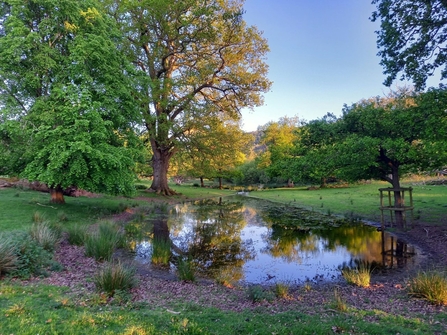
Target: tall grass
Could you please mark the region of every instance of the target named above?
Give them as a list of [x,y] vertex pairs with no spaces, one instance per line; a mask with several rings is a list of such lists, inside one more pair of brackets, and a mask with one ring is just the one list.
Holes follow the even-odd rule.
[[49,252],[53,252],[56,246],[60,240],[60,236],[58,232],[52,228],[48,222],[43,221],[38,221],[33,224],[30,230],[30,234],[31,238],[37,242],[43,248]]
[[341,270],[342,275],[346,281],[350,284],[357,286],[364,287],[369,287],[371,278],[371,268],[368,264],[362,263],[357,266],[358,267],[352,268],[346,267]]
[[447,279],[446,274],[439,271],[432,270],[434,271],[420,272],[413,278],[409,282],[409,294],[417,297],[422,298],[434,304],[439,305],[447,305]]
[[151,262],[155,265],[168,265],[171,253],[171,244],[169,239],[159,238],[154,238],[152,242],[152,245],[153,249]]
[[66,230],[68,234],[67,238],[68,242],[72,245],[77,245],[79,246],[84,245],[87,235],[87,230],[86,226],[83,226],[79,224],[74,224],[67,227],[66,226]]
[[87,236],[85,240],[85,254],[89,257],[93,257],[99,261],[107,261],[111,259],[116,247],[120,247],[124,245],[124,236],[117,226],[110,222],[106,221],[101,223],[97,231]]
[[190,257],[186,258],[180,257],[178,259],[177,269],[177,273],[180,280],[189,281],[195,281],[196,278],[195,273],[195,266],[191,258]]
[[0,275],[8,273],[12,271],[17,268],[17,264],[18,260],[17,256],[15,253],[12,238],[3,234],[0,237]]
[[130,289],[136,285],[135,269],[126,266],[119,262],[116,263],[105,263],[98,273],[94,276],[93,280],[98,290],[106,293],[110,296],[114,295],[117,290],[125,291]]

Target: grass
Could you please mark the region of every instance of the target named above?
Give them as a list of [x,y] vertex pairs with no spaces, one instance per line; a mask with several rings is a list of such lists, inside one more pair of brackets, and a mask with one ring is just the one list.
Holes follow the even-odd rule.
[[84,245],[85,240],[87,236],[87,228],[85,225],[81,225],[77,223],[76,223],[65,228],[68,235],[67,237],[68,241],[71,245],[75,245],[80,246]]
[[272,313],[267,309],[260,308],[255,312],[244,310],[236,312],[203,307],[191,303],[187,304],[180,301],[169,310],[182,311],[177,316],[164,308],[151,305],[132,303],[126,305],[104,304],[90,296],[88,297],[70,294],[68,288],[55,287],[41,284],[19,285],[15,283],[0,282],[0,333],[5,334],[123,334],[213,334],[217,335],[240,334],[330,334],[338,333],[365,334],[431,334],[444,332],[445,316],[432,315],[430,321],[423,321],[420,316],[407,318],[374,310],[368,311],[350,311],[340,314],[329,311],[322,313],[304,313],[298,309]]
[[[312,190],[308,190],[307,187],[301,187],[263,190],[251,192],[249,196],[288,204],[299,207],[320,212],[324,214],[329,214],[350,218],[361,218],[377,222],[380,222],[380,209],[379,188],[389,187],[389,183],[377,181],[366,183],[351,184],[342,188],[329,188]],[[404,179],[402,182],[402,187],[413,187],[413,192],[414,216],[416,220],[432,224],[436,224],[447,219],[447,212],[445,206],[445,200],[447,197],[447,185],[429,185],[419,179]],[[407,203],[410,200],[406,198]]]
[[350,284],[361,287],[369,287],[371,278],[371,267],[366,264],[360,264],[353,268],[346,267],[341,270],[342,275],[345,280]]
[[[115,290],[114,299],[109,299],[100,293],[94,294],[88,293],[82,288],[71,289],[47,285],[37,281],[22,282],[2,277],[0,281],[0,334],[145,334],[324,334],[341,333],[364,334],[431,334],[444,332],[447,318],[444,312],[434,312],[429,315],[400,316],[397,312],[392,314],[379,310],[358,310],[338,307],[334,310],[332,305],[335,301],[328,301],[327,306],[318,306],[322,312],[305,311],[299,300],[287,311],[277,311],[263,305],[264,300],[275,299],[275,292],[258,287],[253,289],[252,300],[258,306],[254,309],[243,309],[237,312],[205,307],[198,303],[188,302],[179,299],[171,303],[168,310],[156,301],[149,304],[118,299],[120,290]],[[156,199],[156,195],[144,192],[139,193],[146,201],[110,197],[90,198],[66,198],[67,205],[49,205],[49,195],[23,190],[6,189],[0,191],[0,231],[13,232],[14,242],[20,251],[22,266],[27,261],[28,265],[39,264],[27,272],[38,274],[51,259],[51,255],[38,244],[30,241],[29,231],[33,224],[33,214],[38,211],[46,222],[59,224],[68,232],[70,226],[88,227],[102,218],[139,204],[147,205]],[[291,202],[341,215],[349,213],[367,218],[378,213],[378,187],[387,187],[376,183],[370,185],[354,185],[347,189],[336,189],[309,191],[303,189],[264,191],[252,193],[272,195],[272,199],[286,203]],[[445,218],[445,210],[442,206],[442,199],[446,199],[445,187],[433,186],[415,185],[415,205],[420,211],[421,218],[436,220],[436,216]],[[235,192],[195,188],[185,185],[173,188],[182,194],[169,199],[180,202],[192,199],[231,194]],[[306,300],[306,289],[312,290],[309,283],[300,295]],[[415,289],[411,294],[419,297]]]
[[154,238],[152,241],[152,258],[151,260],[152,264],[157,265],[168,265],[169,263],[170,258],[171,254],[171,244],[169,239],[161,238]]
[[0,238],[0,275],[8,273],[16,269],[18,260],[17,256],[14,250],[13,242],[11,237],[1,233]]
[[98,273],[94,276],[93,280],[96,286],[99,291],[107,293],[111,298],[115,293],[117,291],[126,291],[130,289],[136,285],[135,270],[122,264],[121,262],[113,263],[105,263]]
[[178,259],[177,270],[177,274],[180,280],[189,281],[193,282],[196,279],[195,274],[195,266],[191,258],[187,258],[179,257]]
[[49,223],[44,221],[38,221],[31,226],[30,234],[31,238],[37,242],[44,249],[52,253],[60,240],[60,236],[57,231],[53,229]]
[[434,304],[439,305],[447,305],[447,278],[445,273],[435,270],[431,270],[433,271],[420,272],[414,277],[409,281],[409,294],[416,297],[422,298]]

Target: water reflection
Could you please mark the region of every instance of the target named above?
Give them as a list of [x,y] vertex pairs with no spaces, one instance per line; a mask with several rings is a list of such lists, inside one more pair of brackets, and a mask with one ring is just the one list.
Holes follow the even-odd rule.
[[210,199],[176,206],[167,213],[159,212],[145,219],[138,229],[150,231],[150,233],[140,233],[141,238],[132,242],[137,260],[147,263],[154,251],[154,239],[163,239],[169,242],[171,247],[170,262],[174,266],[177,258],[187,256],[192,259],[197,270],[205,275],[227,282],[272,283],[280,281],[295,282],[310,280],[333,280],[339,277],[341,266],[352,265],[364,262],[375,264],[376,268],[388,269],[414,265],[418,260],[414,247],[410,246],[386,233],[378,232],[374,227],[366,226],[358,222],[351,222],[254,199],[239,197],[224,199]]

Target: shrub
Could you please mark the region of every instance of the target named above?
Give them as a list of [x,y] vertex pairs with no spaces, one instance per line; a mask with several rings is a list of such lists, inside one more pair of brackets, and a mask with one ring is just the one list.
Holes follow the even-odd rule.
[[370,283],[371,275],[371,269],[369,265],[363,263],[354,268],[351,268],[347,267],[342,269],[341,271],[342,275],[346,281],[350,284],[362,287],[369,287]]
[[422,272],[418,273],[415,277],[410,280],[409,285],[409,294],[418,297],[425,299],[430,302],[434,304],[441,305],[447,305],[447,279],[445,273],[437,271],[430,271],[426,272]]
[[18,259],[15,253],[12,239],[8,236],[4,235],[0,235],[0,276],[3,272],[3,274],[8,273],[16,269],[17,265]]
[[125,291],[130,289],[135,286],[136,282],[135,274],[135,270],[132,268],[124,266],[121,262],[116,263],[105,263],[93,279],[97,289],[100,291],[107,293],[110,297],[114,295],[116,291]]
[[185,259],[181,257],[180,256],[178,260],[177,271],[179,279],[187,281],[195,281],[195,267],[193,262],[191,258],[187,258]]
[[34,240],[41,246],[46,250],[50,252],[53,252],[56,246],[60,239],[60,235],[55,230],[51,228],[48,222],[37,222],[32,225],[30,232],[30,237]]
[[72,245],[77,245],[79,246],[84,245],[85,240],[87,235],[87,231],[86,227],[78,224],[73,224],[75,225],[67,226],[66,230],[68,234],[68,242]]
[[13,236],[14,250],[18,260],[16,268],[10,274],[23,278],[28,278],[32,275],[39,275],[44,274],[44,269],[52,260],[52,254],[46,250],[27,233],[21,232]]

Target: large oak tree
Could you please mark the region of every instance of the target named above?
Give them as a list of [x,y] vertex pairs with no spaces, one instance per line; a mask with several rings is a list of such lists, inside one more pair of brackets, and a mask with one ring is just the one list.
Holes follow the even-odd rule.
[[168,174],[170,159],[181,147],[181,138],[191,130],[207,127],[206,122],[214,116],[226,115],[238,120],[240,108],[257,106],[262,103],[261,93],[269,89],[270,83],[266,77],[268,68],[264,61],[268,48],[267,43],[256,28],[247,26],[243,19],[243,1],[221,0],[137,0],[121,1],[117,0],[110,3],[109,9],[118,21],[125,37],[123,48],[138,71],[138,83],[135,87],[135,97],[139,104],[142,119],[147,132],[152,151],[153,182],[150,189],[163,194],[170,195],[176,193],[168,187]]

